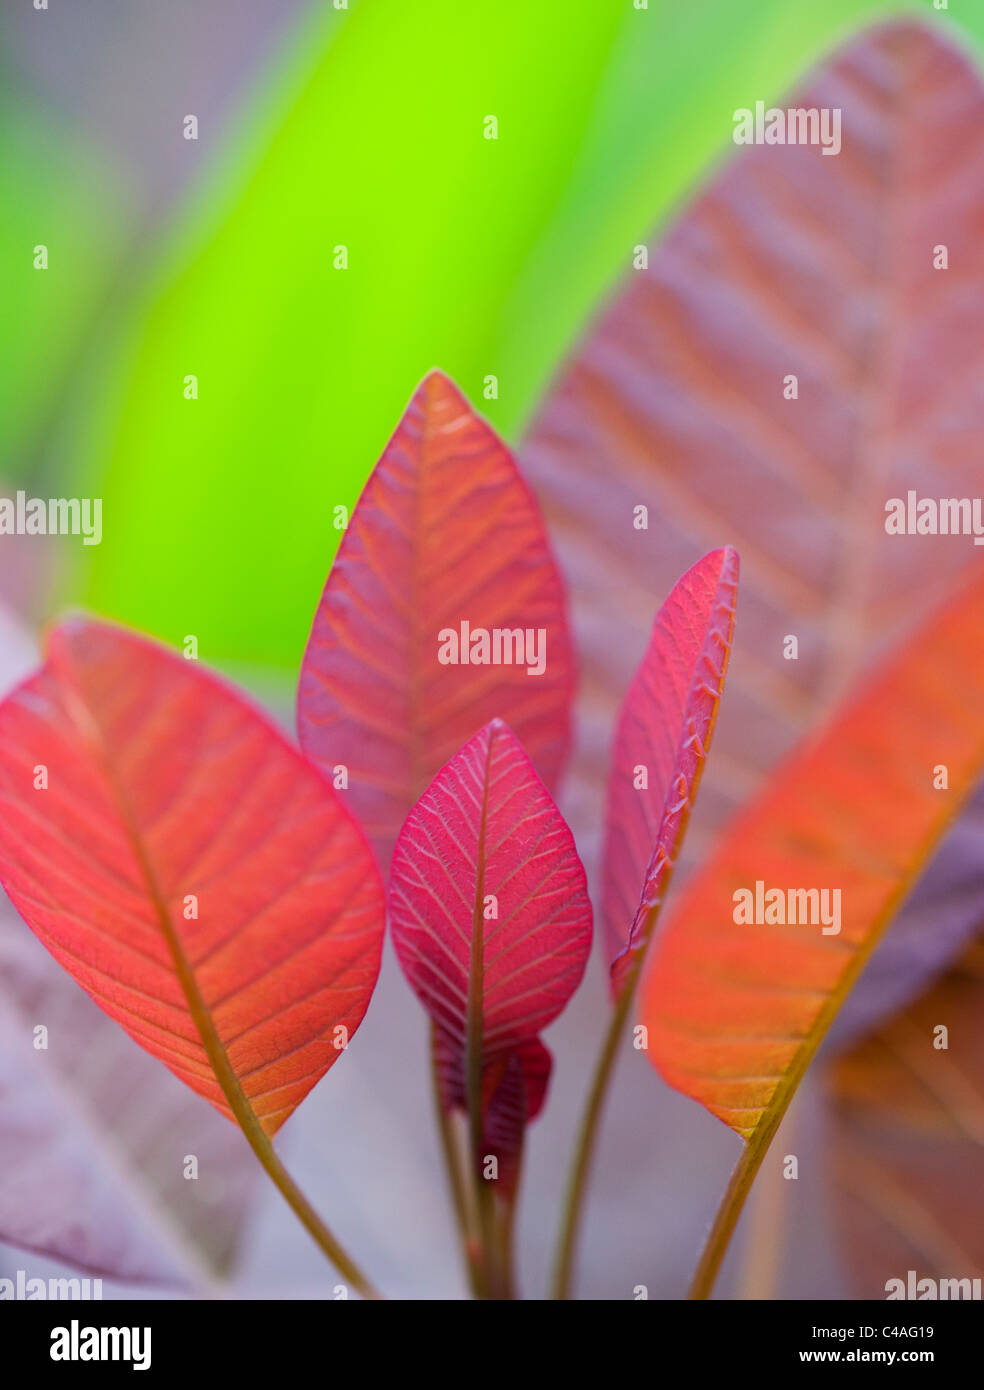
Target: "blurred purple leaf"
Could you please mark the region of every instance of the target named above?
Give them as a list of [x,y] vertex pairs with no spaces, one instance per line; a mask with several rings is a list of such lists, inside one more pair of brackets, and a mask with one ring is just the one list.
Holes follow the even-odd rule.
[[[984,1201],[980,1181],[984,1128],[984,938],[979,938],[951,969],[912,1005],[842,1056],[825,1077],[828,1108],[824,1142],[831,1156],[825,1167],[834,1204],[834,1222],[846,1253],[851,1280],[860,1298],[885,1298],[889,1279],[906,1279],[909,1269],[934,1280],[984,1276]],[[946,1047],[939,1047],[939,1026],[947,1028]]]
[[[576,351],[532,428],[520,458],[541,499],[571,591],[583,692],[574,786],[565,808],[589,867],[597,856],[596,838],[614,713],[646,644],[653,602],[702,551],[733,543],[743,559],[743,619],[711,760],[683,859],[700,862],[722,826],[788,750],[834,708],[846,687],[982,557],[968,537],[886,535],[884,506],[890,498],[979,496],[984,394],[976,384],[984,371],[984,196],[978,133],[984,120],[984,87],[964,53],[926,27],[906,21],[869,30],[835,56],[786,105],[842,110],[842,150],[826,158],[817,145],[756,145],[733,157],[667,232]],[[979,793],[880,947],[838,1025],[843,1038],[900,1005],[968,938],[984,913],[984,880],[971,862],[984,808]],[[934,247],[948,246],[949,269],[934,269]],[[783,659],[789,637],[798,639],[798,659]],[[789,377],[797,377],[798,398],[783,395]],[[637,529],[641,506],[648,508],[648,529]]]

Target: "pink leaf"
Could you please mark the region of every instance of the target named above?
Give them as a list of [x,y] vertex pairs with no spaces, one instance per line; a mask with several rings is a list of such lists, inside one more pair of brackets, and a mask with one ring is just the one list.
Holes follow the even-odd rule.
[[437,1026],[458,1053],[465,1051],[470,1036],[479,1043],[483,1066],[531,1040],[560,1013],[581,980],[590,947],[592,920],[584,873],[571,834],[514,733],[498,719],[485,726],[442,769],[409,814],[393,856],[389,904],[393,940],[403,971]]
[[714,727],[732,641],[739,565],[737,553],[728,546],[704,557],[679,580],[656,616],[649,645],[623,702],[618,723],[609,785],[604,864],[603,915],[613,990],[617,994],[646,948],[683,838],[702,773]]

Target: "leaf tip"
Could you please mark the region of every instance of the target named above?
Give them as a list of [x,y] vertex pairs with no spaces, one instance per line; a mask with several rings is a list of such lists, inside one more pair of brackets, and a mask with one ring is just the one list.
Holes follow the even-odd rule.
[[420,402],[429,410],[436,410],[443,406],[452,406],[466,409],[471,413],[471,408],[462,391],[453,378],[441,368],[432,367],[421,380],[413,394],[413,399]]

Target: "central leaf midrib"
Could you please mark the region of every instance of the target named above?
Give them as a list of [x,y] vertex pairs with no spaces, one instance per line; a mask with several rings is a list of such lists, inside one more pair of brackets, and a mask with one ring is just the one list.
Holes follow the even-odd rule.
[[88,717],[86,728],[67,711],[83,743],[88,743],[111,791],[126,838],[137,864],[161,931],[170,952],[176,975],[191,1016],[217,1081],[238,1123],[246,1135],[264,1143],[268,1142],[266,1134],[236,1075],[201,992],[151,865],[140,830],[124,790],[114,773],[113,766],[96,712],[89,707],[80,686],[75,685],[73,693],[86,710]]
[[484,907],[485,871],[491,760],[495,733],[490,729],[484,761],[482,796],[476,851],[475,891],[470,949],[468,1005],[466,1023],[466,1094],[470,1123],[471,1146],[476,1160],[480,1157],[482,1134],[482,1066],[484,994]]

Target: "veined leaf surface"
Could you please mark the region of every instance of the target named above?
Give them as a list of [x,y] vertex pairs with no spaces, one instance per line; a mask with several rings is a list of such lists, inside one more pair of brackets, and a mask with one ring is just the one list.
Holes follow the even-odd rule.
[[483,1068],[495,1060],[502,1062],[556,1018],[581,980],[590,947],[592,919],[584,872],[569,830],[515,735],[499,720],[482,728],[442,769],[408,816],[393,856],[388,908],[393,940],[404,973],[454,1054],[464,1054],[470,1038],[478,1040]]
[[617,995],[631,967],[644,954],[683,836],[703,771],[718,709],[732,640],[739,564],[737,554],[728,546],[703,558],[679,580],[657,614],[648,648],[624,700],[617,727],[609,785],[604,864],[604,921],[613,987]]
[[339,799],[317,772],[237,693],[199,667],[136,635],[96,621],[73,620],[51,634],[45,666],[0,705],[0,876],[14,904],[48,950],[114,1020],[181,1079],[229,1117],[250,1111],[268,1135],[274,1133],[336,1059],[363,1017],[378,971],[383,929],[383,895],[368,844]]
[[[345,533],[316,614],[301,674],[297,714],[302,747],[323,768],[347,767],[350,802],[386,865],[404,818],[437,772],[478,729],[495,717],[509,720],[548,787],[555,785],[566,755],[574,676],[563,589],[535,502],[506,448],[446,377],[434,371],[421,384],[364,490]],[[543,669],[532,674],[529,661],[493,664],[465,663],[475,631],[523,635],[532,634]],[[457,634],[459,664],[441,664],[442,632]],[[468,623],[469,640],[461,642],[461,623]]]

